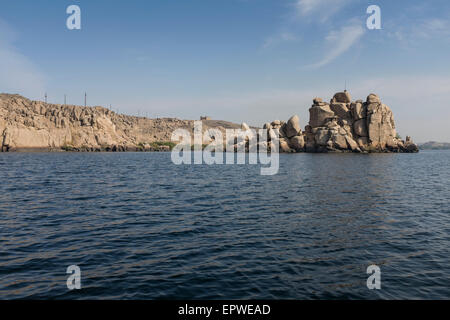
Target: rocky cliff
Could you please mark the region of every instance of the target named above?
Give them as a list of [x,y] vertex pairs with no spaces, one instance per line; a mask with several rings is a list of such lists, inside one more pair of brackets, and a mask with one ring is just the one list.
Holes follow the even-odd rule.
[[309,124],[305,127],[305,131],[301,131],[299,116],[294,116],[286,122],[277,120],[271,123],[265,123],[264,128],[280,131],[280,152],[343,152],[347,151],[358,152],[418,152],[418,148],[408,136],[405,141],[400,139],[396,132],[393,114],[390,108],[381,102],[380,98],[375,94],[370,94],[365,101],[359,100],[352,102],[350,94],[347,91],[336,93],[329,103],[324,102],[321,98],[314,98],[312,106],[309,110],[310,116]]
[[[43,102],[30,100],[18,95],[0,94],[0,139],[1,151],[29,150],[34,149],[88,151],[121,151],[150,150],[154,149],[167,150],[168,146],[160,143],[170,141],[172,132],[179,128],[193,130],[194,121],[170,118],[152,119],[118,114],[104,107],[84,107],[69,105],[48,104]],[[224,121],[207,120],[202,122],[204,129],[217,128],[223,131],[228,128],[239,128],[239,125]]]

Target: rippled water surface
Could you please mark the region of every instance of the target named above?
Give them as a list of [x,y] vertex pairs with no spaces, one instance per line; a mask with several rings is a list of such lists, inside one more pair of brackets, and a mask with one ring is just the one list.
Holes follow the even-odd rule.
[[[280,173],[274,176],[261,176],[259,165],[176,166],[172,164],[168,153],[116,153],[107,154],[58,153],[0,154],[0,298],[113,299],[232,299],[241,298],[264,299],[307,299],[344,298],[349,299],[450,298],[450,151],[428,151],[417,154],[383,154],[373,155],[337,154],[301,154],[280,156]],[[66,267],[74,264],[80,266],[82,273],[82,290],[68,291],[66,284]],[[381,267],[382,290],[368,290],[366,268],[373,263]]]

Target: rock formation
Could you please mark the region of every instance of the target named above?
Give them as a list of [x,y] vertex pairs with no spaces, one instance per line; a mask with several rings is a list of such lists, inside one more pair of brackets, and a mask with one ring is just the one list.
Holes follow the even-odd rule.
[[328,104],[320,98],[313,99],[313,106],[309,109],[310,115],[309,124],[305,127],[305,131],[301,132],[298,116],[294,116],[286,123],[278,121],[265,124],[263,128],[272,129],[280,129],[280,152],[418,152],[418,148],[408,136],[405,141],[398,138],[391,109],[381,102],[380,98],[374,94],[370,94],[365,101],[359,100],[352,102],[350,93],[343,91],[335,94]]
[[[166,143],[170,141],[172,133],[177,129],[184,129],[193,132],[194,121],[169,118],[153,119],[118,114],[106,108],[100,107],[84,107],[69,105],[48,104],[40,101],[32,101],[18,95],[0,94],[0,141],[1,151],[27,150],[32,149],[88,151],[136,151],[145,150],[166,151],[171,149]],[[269,135],[264,142],[259,136],[257,140],[270,150],[274,145],[269,136],[275,134],[279,135],[279,148],[281,152],[417,152],[418,148],[408,136],[405,141],[398,138],[392,112],[389,107],[383,104],[377,95],[371,93],[364,102],[360,100],[352,102],[350,95],[347,91],[336,93],[328,104],[320,98],[315,98],[311,107],[309,123],[302,132],[299,117],[295,115],[286,122],[278,120],[265,124],[264,128],[269,130]],[[203,131],[213,128],[221,130],[224,136],[226,129],[251,129],[246,123],[239,125],[224,121],[209,120],[205,118],[202,122]],[[241,143],[246,145],[248,150],[249,138]]]
[[[48,104],[40,101],[32,101],[18,95],[0,94],[0,141],[1,151],[28,150],[33,149],[48,150],[99,151],[131,151],[142,150],[167,151],[168,146],[162,142],[170,142],[172,132],[177,129],[193,130],[194,121],[169,118],[153,119],[118,114],[106,108],[100,107],[84,107],[69,105]],[[207,120],[202,122],[204,129],[217,128],[224,132],[228,128],[238,129],[239,125],[223,121]]]

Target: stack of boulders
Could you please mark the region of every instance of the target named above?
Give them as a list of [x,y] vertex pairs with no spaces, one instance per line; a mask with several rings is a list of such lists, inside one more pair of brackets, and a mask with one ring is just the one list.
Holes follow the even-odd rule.
[[365,101],[359,100],[352,102],[350,94],[346,91],[335,94],[329,103],[324,102],[321,98],[314,98],[312,106],[309,110],[310,114],[310,120],[303,133],[301,129],[298,116],[293,116],[287,123],[276,121],[263,125],[267,129],[279,129],[280,145],[280,152],[418,152],[418,148],[408,136],[405,142],[399,138],[396,131],[393,114],[390,108],[381,102],[380,98],[374,94],[370,94]]
[[263,128],[268,130],[279,134],[279,147],[281,152],[299,152],[304,150],[305,145],[304,136],[301,128],[299,116],[295,115],[286,122],[278,120],[276,120],[271,123],[266,123]]

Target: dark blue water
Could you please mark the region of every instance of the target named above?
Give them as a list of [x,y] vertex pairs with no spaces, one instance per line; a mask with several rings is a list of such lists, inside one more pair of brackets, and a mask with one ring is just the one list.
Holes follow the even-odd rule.
[[[84,153],[0,154],[0,298],[113,299],[217,299],[221,298],[284,299],[383,299],[450,298],[450,152],[429,151],[416,154],[383,154],[373,155],[337,154],[311,154],[281,155],[280,173],[274,176],[261,176],[258,165],[177,166],[172,164],[168,153],[120,153],[90,154]],[[82,273],[82,290],[68,291],[66,269],[70,265],[79,265]],[[381,267],[382,290],[368,290],[366,268],[373,263]]]

